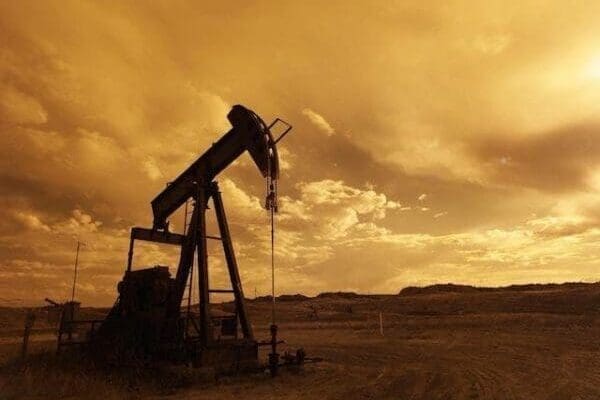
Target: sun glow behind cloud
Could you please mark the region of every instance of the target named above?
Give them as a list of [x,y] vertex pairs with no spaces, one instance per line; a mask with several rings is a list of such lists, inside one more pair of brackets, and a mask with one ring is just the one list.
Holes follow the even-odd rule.
[[597,56],[593,57],[592,57],[587,63],[584,69],[585,75],[590,78],[596,80],[600,80],[600,55]]

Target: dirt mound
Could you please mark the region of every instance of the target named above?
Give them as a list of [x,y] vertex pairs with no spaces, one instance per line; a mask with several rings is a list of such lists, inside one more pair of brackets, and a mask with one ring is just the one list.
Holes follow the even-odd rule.
[[545,291],[560,290],[583,289],[596,287],[600,287],[600,283],[589,283],[570,282],[559,284],[532,284],[512,285],[504,287],[479,287],[468,285],[454,284],[450,283],[446,284],[438,284],[422,287],[410,286],[402,289],[399,293],[400,296],[404,296],[425,295],[443,293],[466,293],[489,292],[528,291]]
[[316,298],[333,298],[352,299],[356,299],[364,297],[365,297],[369,296],[367,295],[358,294],[354,292],[343,292],[339,291],[341,292],[324,292],[317,295]]
[[477,292],[485,290],[491,290],[486,288],[478,288],[473,286],[467,285],[460,285],[448,283],[449,284],[438,284],[422,287],[410,286],[402,289],[399,293],[400,296],[405,296],[420,295],[442,293],[470,293]]
[[[283,302],[302,301],[311,299],[310,298],[310,297],[300,294],[295,294],[291,295],[287,294],[284,294],[276,297],[276,301]],[[268,301],[269,303],[272,299],[272,296],[268,295],[266,296],[260,296],[253,299],[255,301],[263,302]],[[250,301],[252,301],[252,300],[251,298]]]
[[276,301],[286,302],[287,301],[302,301],[310,299],[310,297],[300,294],[295,294],[291,295],[281,295],[276,297]]
[[590,289],[596,287],[596,288],[600,287],[600,283],[565,282],[567,283],[556,284],[552,283],[548,284],[530,284],[512,285],[504,287],[496,288],[496,290],[501,291],[541,291],[560,290],[583,289],[589,288]]

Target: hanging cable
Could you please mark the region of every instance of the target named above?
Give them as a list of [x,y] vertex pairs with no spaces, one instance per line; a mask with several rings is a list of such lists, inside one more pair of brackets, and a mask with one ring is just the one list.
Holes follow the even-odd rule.
[[[267,151],[266,191],[266,201],[265,208],[269,211],[271,227],[271,312],[271,323],[270,328],[271,338],[270,342],[271,346],[271,351],[269,354],[269,368],[272,376],[276,376],[279,364],[279,355],[277,351],[277,345],[279,342],[277,338],[278,328],[276,322],[275,274],[275,215],[278,211],[277,186],[277,181],[279,174],[279,165],[276,147],[277,142],[283,138],[292,128],[290,124],[277,118],[271,125],[265,127],[265,133],[264,138]],[[277,140],[273,139],[270,130],[277,122],[281,122],[287,127]]]
[[271,153],[268,158],[269,162],[269,172],[267,176],[267,182],[268,192],[266,200],[266,206],[270,213],[271,231],[271,293],[272,299],[270,332],[271,334],[271,351],[269,354],[269,367],[271,375],[276,377],[279,363],[279,355],[277,351],[277,346],[278,342],[277,337],[278,328],[276,323],[275,304],[275,224],[274,226],[275,213],[277,209],[276,186],[274,177],[271,170]]
[[[275,245],[275,232],[274,215],[277,209],[276,181],[274,178],[272,160],[273,155],[271,149],[269,149],[269,154],[267,158],[267,164],[268,172],[266,178],[266,185],[267,192],[265,205],[270,214],[271,242],[271,297],[272,295],[271,304],[271,321],[274,326],[275,322]],[[269,141],[268,135],[265,140]]]
[[[271,284],[272,306],[272,324],[275,324],[275,237],[274,220],[275,206],[272,204],[270,208],[271,235]],[[273,183],[270,184],[271,191],[270,195],[274,195],[273,187]]]

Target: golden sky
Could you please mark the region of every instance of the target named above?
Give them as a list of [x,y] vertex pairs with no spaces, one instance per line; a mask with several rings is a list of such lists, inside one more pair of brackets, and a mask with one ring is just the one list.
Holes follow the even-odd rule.
[[[130,226],[151,226],[150,200],[229,127],[225,116],[232,104],[245,104],[269,121],[278,116],[294,124],[294,130],[282,143],[281,209],[277,234],[277,291],[283,293],[347,290],[375,293],[395,293],[404,286],[448,282],[488,285],[534,282],[591,281],[600,280],[600,51],[600,3],[528,1],[506,2],[314,1],[160,2],[0,1],[0,304],[38,303],[46,296],[60,300],[69,297],[76,239],[84,241],[77,297],[87,304],[112,304],[125,265]],[[266,294],[270,286],[268,214],[261,208],[264,184],[247,154],[219,177],[247,295]],[[176,263],[172,249],[147,244],[137,252],[135,267]],[[226,282],[220,250],[211,247],[212,281],[218,286]],[[183,228],[183,217],[177,214],[171,223],[175,230]]]

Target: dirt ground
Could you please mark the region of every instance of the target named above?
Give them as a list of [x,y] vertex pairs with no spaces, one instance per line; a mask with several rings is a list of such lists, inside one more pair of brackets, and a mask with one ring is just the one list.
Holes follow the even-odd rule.
[[[49,359],[52,352],[41,358],[35,356],[54,346],[44,328],[34,334],[30,360],[24,365],[13,360],[19,349],[18,329],[7,322],[18,318],[5,316],[9,312],[19,314],[14,310],[3,310],[4,317],[0,317],[0,350],[4,366],[0,370],[0,399],[92,398],[204,399],[440,399],[600,399],[600,286],[588,285],[583,287],[475,293],[433,293],[404,296],[360,296],[330,295],[312,299],[293,299],[277,303],[281,334],[290,348],[304,347],[309,356],[323,357],[323,362],[306,365],[301,371],[285,371],[275,380],[263,374],[215,378],[189,379],[178,385],[123,382],[112,375],[98,375],[73,368],[61,372]],[[269,302],[249,301],[250,312],[259,337],[267,337]],[[196,370],[185,370],[188,377],[202,374]],[[379,327],[379,312],[383,315],[383,336]],[[35,365],[41,360],[49,364],[43,366]]]

